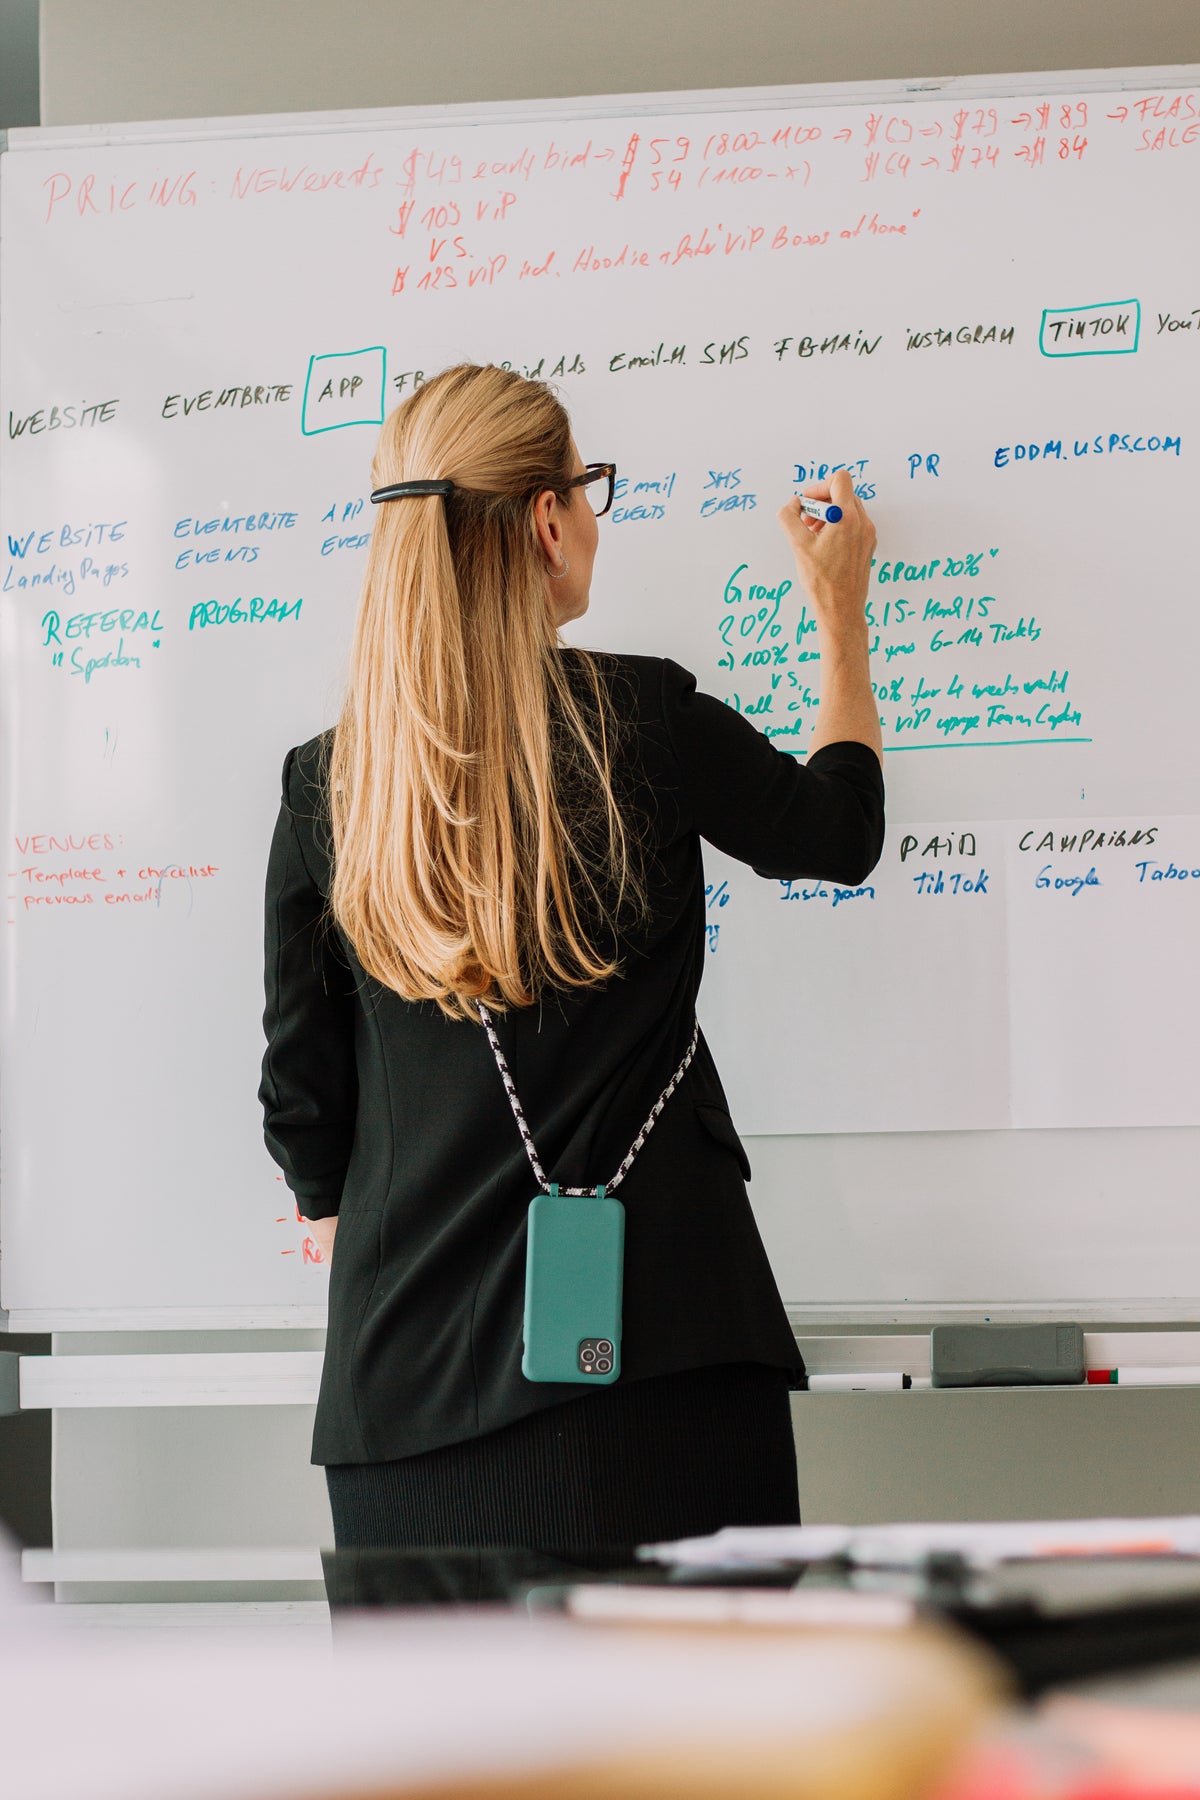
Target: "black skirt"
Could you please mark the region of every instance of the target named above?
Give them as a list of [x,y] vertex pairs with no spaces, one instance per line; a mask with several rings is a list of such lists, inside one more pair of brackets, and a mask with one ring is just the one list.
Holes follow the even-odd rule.
[[566,1404],[531,1414],[491,1434],[400,1460],[325,1466],[337,1550],[380,1545],[403,1549],[523,1546],[551,1551],[605,1548],[709,1533],[725,1526],[799,1522],[796,1457],[791,1422],[788,1371],[749,1364],[696,1369],[593,1390]]

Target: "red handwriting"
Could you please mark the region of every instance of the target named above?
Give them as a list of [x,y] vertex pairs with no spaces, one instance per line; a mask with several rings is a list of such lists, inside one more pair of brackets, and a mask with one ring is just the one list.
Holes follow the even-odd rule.
[[[590,137],[583,146],[573,149],[562,147],[552,140],[542,159],[541,166],[543,170],[564,173],[585,168],[592,162],[608,162],[615,159],[616,152],[613,146],[597,146]],[[636,150],[637,138],[635,133],[629,144]]]
[[[598,196],[618,203],[636,194],[660,206],[690,192],[786,184],[820,193],[825,182],[910,183],[921,174],[963,179],[1014,164],[1027,171],[1085,161],[1101,131],[1117,138],[1130,153],[1167,153],[1200,144],[1200,90],[1095,99],[1048,97],[988,105],[954,104],[933,96],[821,116],[802,108],[721,123],[720,130],[661,121],[649,136],[643,122],[597,127],[602,136],[559,124],[555,134],[514,143],[505,153],[480,156],[465,135],[456,150],[442,140],[401,146],[389,164],[372,148],[356,162],[239,162],[214,183],[193,169],[162,167],[150,175],[110,174],[95,167],[59,167],[42,182],[45,222],[96,220],[132,211],[163,212],[232,203],[259,204],[289,197],[375,195],[382,204],[381,229],[406,242],[420,230],[426,267],[398,266],[392,291],[407,294],[431,271],[426,292],[497,281],[495,232],[523,215],[518,202],[529,183],[571,190],[586,182]],[[555,276],[571,252],[554,241],[507,250],[509,277],[530,281],[546,270],[550,248],[556,250]],[[456,263],[485,275],[453,274]],[[804,237],[821,237],[824,220]]]
[[1166,119],[1195,121],[1200,120],[1200,96],[1193,92],[1179,92],[1169,96],[1160,93],[1152,94],[1126,104],[1119,105],[1105,115],[1109,120],[1119,124],[1131,123],[1142,124]]
[[777,223],[748,225],[741,231],[731,231],[718,222],[685,233],[668,245],[645,245],[626,240],[609,246],[591,242],[563,258],[551,247],[515,263],[502,254],[467,271],[464,283],[452,263],[439,265],[411,281],[411,265],[395,267],[391,292],[396,296],[415,290],[447,292],[481,283],[495,284],[505,275],[524,281],[549,275],[594,276],[608,274],[617,277],[657,267],[672,267],[718,255],[726,258],[779,250],[823,247],[836,242],[909,235],[922,210],[917,208],[899,217],[887,217],[878,210],[861,213],[851,221],[835,226],[808,226]]
[[1194,122],[1183,128],[1161,127],[1156,130],[1144,130],[1141,135],[1141,141],[1137,147],[1138,152],[1178,149],[1190,146],[1200,140],[1200,122]]
[[59,869],[31,863],[9,872],[9,880],[23,885],[19,898],[24,913],[39,913],[100,905],[107,909],[123,907],[161,909],[165,893],[178,884],[187,884],[189,910],[193,884],[211,880],[221,873],[218,864],[179,864],[126,866],[118,845],[124,841],[112,834],[98,832],[61,838],[50,834],[34,834],[15,840],[22,855],[40,856],[87,849],[106,860],[69,861]]
[[124,840],[119,837],[102,831],[87,833],[72,833],[61,835],[41,833],[13,837],[20,856],[72,853],[86,849],[90,851],[112,851]]
[[316,170],[308,162],[296,166],[238,168],[232,179],[230,197],[240,201],[270,193],[297,194],[321,193],[333,189],[376,189],[384,178],[384,168],[375,162],[375,152],[371,150],[361,164],[352,169]]
[[142,203],[162,207],[194,207],[197,203],[196,170],[192,169],[181,174],[159,176],[149,184],[137,181],[113,180],[101,181],[95,173],[87,173],[77,179],[65,172],[59,171],[46,178],[42,185],[47,197],[45,223],[59,215],[56,209],[65,208],[66,216],[97,217],[129,211]]
[[1200,96],[1193,92],[1181,92],[1170,95],[1152,94],[1116,107],[1107,113],[1106,118],[1119,126],[1130,125],[1142,127],[1135,148],[1137,153],[1170,151],[1190,147],[1200,141]]
[[635,165],[640,140],[639,135],[635,131],[629,139],[626,148],[615,197],[618,201],[624,197],[628,181]]
[[84,881],[104,882],[108,879],[99,868],[69,868],[62,870],[52,870],[30,867],[16,872],[20,878],[31,884],[57,883],[61,886],[67,882]]

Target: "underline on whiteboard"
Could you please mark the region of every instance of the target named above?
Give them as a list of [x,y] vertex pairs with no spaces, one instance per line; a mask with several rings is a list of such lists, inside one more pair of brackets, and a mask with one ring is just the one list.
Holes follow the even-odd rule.
[[1018,747],[1027,745],[1074,744],[1093,742],[1091,737],[1065,737],[1057,736],[1043,739],[999,740],[974,740],[958,742],[949,741],[925,745],[884,745],[884,751],[936,750],[989,747]]
[[[1085,744],[1095,741],[1090,737],[1056,737],[1041,739],[1000,740],[974,740],[963,742],[948,741],[923,745],[900,744],[882,746],[885,753],[899,752],[951,750],[977,748],[1018,747],[1033,745]],[[786,753],[801,757],[807,756],[809,751],[789,748]],[[777,744],[776,748],[785,748]]]

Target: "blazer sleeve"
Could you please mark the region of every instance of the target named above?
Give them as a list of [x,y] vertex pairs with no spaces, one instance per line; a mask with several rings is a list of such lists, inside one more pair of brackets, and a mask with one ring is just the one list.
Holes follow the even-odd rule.
[[697,692],[695,677],[670,660],[663,661],[662,710],[680,771],[684,811],[692,828],[715,847],[771,878],[819,877],[850,884],[862,882],[880,859],[884,836],[884,784],[879,760],[871,748],[849,740],[824,746],[804,762],[776,747],[748,720],[714,697]]
[[264,1133],[268,1151],[282,1170],[305,1218],[325,1217],[337,1213],[354,1139],[358,1089],[354,1037],[357,1000],[352,972],[343,957],[323,893],[309,870],[294,798],[301,785],[293,750],[284,764],[282,803],[268,859],[265,916],[265,1051],[259,1095],[264,1111]]

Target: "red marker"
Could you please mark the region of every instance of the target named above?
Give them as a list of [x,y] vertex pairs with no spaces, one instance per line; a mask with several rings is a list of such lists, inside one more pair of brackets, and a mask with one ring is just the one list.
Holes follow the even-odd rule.
[[1086,1383],[1096,1385],[1117,1385],[1145,1387],[1183,1385],[1200,1387],[1200,1365],[1167,1365],[1155,1367],[1146,1366],[1087,1370]]

